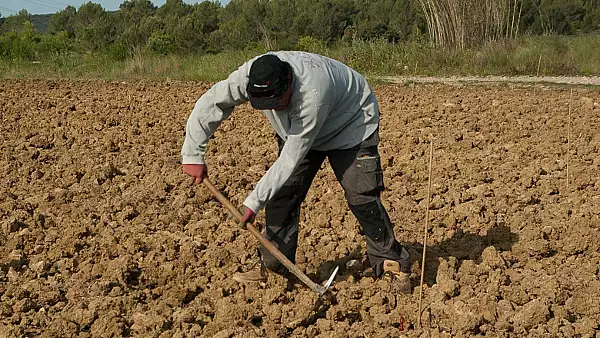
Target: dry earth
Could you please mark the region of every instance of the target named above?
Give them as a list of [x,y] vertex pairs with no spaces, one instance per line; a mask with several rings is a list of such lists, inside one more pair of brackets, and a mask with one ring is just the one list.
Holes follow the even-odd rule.
[[[468,337],[595,337],[600,327],[600,90],[596,88],[573,88],[555,88],[495,86],[451,86],[442,84],[388,85],[375,87],[382,107],[381,151],[387,188],[383,199],[395,224],[397,237],[407,245],[413,257],[413,282],[418,286],[425,219],[429,139],[434,136],[433,184],[422,315],[423,329],[417,327],[419,287],[409,297],[392,293],[389,283],[371,278],[358,223],[346,207],[341,190],[328,166],[318,174],[302,211],[298,266],[319,283],[339,264],[342,268],[330,294],[321,301],[303,285],[289,283],[276,275],[266,285],[240,286],[230,279],[234,272],[248,268],[256,261],[254,237],[237,227],[204,187],[195,185],[182,174],[179,154],[186,119],[197,98],[209,87],[201,83],[110,83],[93,81],[6,80],[0,83],[0,337],[260,337]],[[274,136],[264,116],[245,105],[215,133],[207,157],[212,180],[238,206],[276,157]],[[363,263],[348,268],[350,259]]]

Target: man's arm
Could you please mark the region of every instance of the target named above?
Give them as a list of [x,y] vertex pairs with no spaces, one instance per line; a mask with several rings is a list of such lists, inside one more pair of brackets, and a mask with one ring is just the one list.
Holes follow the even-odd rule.
[[218,127],[222,121],[228,118],[231,114],[234,107],[249,100],[246,90],[248,69],[250,62],[246,62],[239,69],[235,71],[225,80],[219,82],[211,88],[197,101],[193,110],[187,121],[185,138],[181,152],[183,164],[204,164],[204,156],[208,140]]
[[243,204],[256,214],[266,205],[267,201],[271,199],[289,178],[305,157],[310,149],[320,130],[326,118],[328,110],[328,106],[323,105],[313,108],[313,112],[304,109],[290,115],[291,123],[291,127],[287,138],[282,149],[279,157],[258,183],[254,190],[246,199]]

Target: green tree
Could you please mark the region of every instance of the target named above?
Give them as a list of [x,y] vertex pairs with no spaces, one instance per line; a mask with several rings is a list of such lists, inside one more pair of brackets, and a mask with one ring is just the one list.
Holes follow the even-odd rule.
[[167,0],[162,6],[157,9],[156,14],[161,17],[166,18],[170,17],[173,18],[180,18],[185,16],[189,14],[192,10],[192,6],[184,3],[183,0]]
[[235,49],[243,49],[249,46],[256,46],[261,42],[266,49],[272,49],[270,32],[265,25],[264,21],[267,15],[267,1],[259,0],[231,0],[222,12],[220,19],[220,30],[222,31],[223,43],[226,48]]
[[119,21],[117,15],[110,15],[103,9],[101,5],[89,2],[79,7],[75,19],[75,34],[78,41],[84,48],[92,50],[100,49],[118,40]]
[[54,34],[61,32],[66,32],[69,38],[74,38],[75,36],[76,8],[72,6],[68,6],[63,10],[58,12],[51,16],[49,24],[49,33]]
[[141,20],[146,17],[154,15],[156,12],[157,7],[149,0],[126,0],[118,7],[123,15],[124,19],[129,23],[139,22]]
[[565,34],[574,34],[581,30],[585,13],[582,0],[542,0],[540,6],[540,17],[542,24],[543,22],[544,33]]
[[369,39],[383,37],[388,39],[390,18],[396,1],[394,0],[358,0],[358,7],[360,10],[357,15],[355,21],[356,33],[357,37]]
[[521,21],[521,31],[526,34],[531,35],[536,35],[541,34],[543,30],[539,16],[539,10],[540,0],[522,0]]
[[416,33],[424,32],[426,28],[425,20],[419,8],[418,3],[414,0],[396,0],[391,12],[388,30],[388,38],[393,41],[407,40]]
[[[160,31],[158,32],[159,36],[167,36],[177,42],[173,42],[176,46],[183,38],[183,36],[188,36],[189,32],[185,31],[187,27],[191,27],[190,21],[184,19],[193,12],[193,8],[190,4],[185,4],[182,0],[168,0],[156,10],[156,17],[160,19],[164,24]],[[185,49],[187,48],[182,46],[178,49]],[[188,21],[185,23],[181,23],[184,21]]]
[[192,6],[192,11],[188,14],[180,19],[171,34],[176,44],[181,51],[186,52],[202,52],[206,50],[208,37],[214,31],[218,29],[218,14],[221,7],[218,3],[206,1]]
[[521,20],[523,31],[533,35],[546,34],[574,34],[578,32],[587,31],[588,27],[585,20],[586,14],[589,10],[585,6],[586,0],[523,0],[523,4]]
[[162,29],[164,25],[160,19],[154,17],[157,8],[152,3],[150,0],[127,0],[120,5],[120,19],[124,22],[123,32],[120,39],[131,49],[135,49],[136,47],[145,45],[148,39],[154,31]]
[[297,36],[311,36],[317,38],[330,44],[342,38],[347,28],[352,26],[353,18],[357,13],[357,9],[353,0],[298,0],[297,5],[298,13],[294,22],[293,30]]
[[267,12],[264,25],[268,30],[272,40],[276,41],[276,45],[280,48],[286,49],[290,49],[294,48],[300,37],[292,29],[298,10],[297,0],[273,0],[268,3]]
[[217,1],[204,1],[204,2],[197,4],[193,6],[193,13],[192,13],[197,21],[199,31],[200,31],[204,34],[208,34],[218,29],[219,27],[219,14],[221,10],[221,4]]
[[37,56],[35,45],[41,40],[33,25],[30,21],[26,21],[21,24],[20,32],[13,31],[8,33],[11,34],[10,58],[14,60],[34,60]]
[[7,32],[13,32],[22,33],[26,28],[26,22],[31,22],[31,16],[25,9],[21,9],[16,15],[11,15],[4,20],[3,30]]
[[584,31],[588,32],[592,31],[596,31],[600,30],[600,2],[596,0],[583,0],[584,6],[585,14],[583,22]]

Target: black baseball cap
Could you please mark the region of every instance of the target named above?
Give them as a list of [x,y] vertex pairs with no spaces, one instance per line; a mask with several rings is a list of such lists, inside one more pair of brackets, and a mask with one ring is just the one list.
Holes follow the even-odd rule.
[[274,54],[266,54],[256,59],[251,66],[249,74],[249,81],[247,87],[247,91],[250,97],[251,105],[256,109],[274,109],[279,106],[283,94],[287,88],[288,84],[288,76],[290,72],[289,65],[282,61]]

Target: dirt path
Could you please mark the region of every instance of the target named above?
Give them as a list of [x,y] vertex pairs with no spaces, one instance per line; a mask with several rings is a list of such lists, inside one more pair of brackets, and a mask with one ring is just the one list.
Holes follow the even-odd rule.
[[591,76],[587,77],[579,76],[559,76],[553,77],[545,76],[541,77],[527,76],[487,76],[479,77],[475,76],[437,77],[424,76],[422,77],[378,77],[378,79],[392,83],[431,83],[454,84],[479,84],[483,85],[498,84],[532,85],[537,84],[554,84],[577,85],[600,86],[600,76]]

